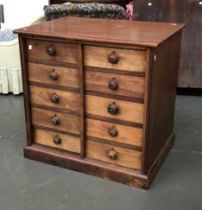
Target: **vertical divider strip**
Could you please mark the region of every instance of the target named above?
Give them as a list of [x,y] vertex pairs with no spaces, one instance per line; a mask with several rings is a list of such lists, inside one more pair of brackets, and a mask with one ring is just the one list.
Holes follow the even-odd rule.
[[21,60],[22,73],[23,85],[24,105],[25,113],[26,128],[27,138],[27,144],[28,146],[32,145],[33,141],[33,134],[32,127],[31,123],[32,123],[30,98],[29,81],[28,83],[29,79],[27,64],[27,51],[25,38],[24,38],[21,36],[19,36],[20,58]]
[[144,136],[144,140],[143,155],[142,170],[144,174],[147,174],[147,169],[148,171],[147,164],[148,159],[147,153],[148,153],[147,149],[149,138],[149,122],[150,108],[149,103],[150,105],[151,85],[151,74],[153,66],[154,51],[150,49],[147,49],[146,54],[147,52],[147,64],[145,74],[145,86],[144,103],[145,110],[144,113],[144,124],[143,128]]
[[80,142],[81,150],[80,152],[81,158],[85,158],[85,131],[86,133],[85,124],[86,124],[85,121],[85,77],[84,70],[83,53],[83,45],[81,44],[79,44],[78,55],[79,65],[78,63],[79,74],[80,80],[79,78],[80,84],[80,124]]

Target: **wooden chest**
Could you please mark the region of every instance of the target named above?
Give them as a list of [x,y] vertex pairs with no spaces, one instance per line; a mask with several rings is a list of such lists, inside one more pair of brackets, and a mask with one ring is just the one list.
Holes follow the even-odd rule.
[[24,96],[28,145],[24,149],[25,157],[112,180],[134,186],[145,188],[149,187],[155,175],[174,142],[173,122],[174,118],[174,108],[182,29],[185,25],[173,24],[137,22],[124,20],[108,20],[68,17],[20,29],[15,31],[19,36],[24,86]]

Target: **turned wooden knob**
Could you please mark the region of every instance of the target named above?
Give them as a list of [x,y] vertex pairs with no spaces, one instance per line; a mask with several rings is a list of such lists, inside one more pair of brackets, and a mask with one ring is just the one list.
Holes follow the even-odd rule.
[[110,115],[114,115],[118,114],[118,113],[120,109],[120,108],[117,104],[113,103],[109,105],[108,108],[108,113],[112,114]]
[[49,72],[49,78],[52,80],[58,80],[59,75],[58,74],[58,73],[53,70],[50,74]]
[[62,140],[58,134],[54,136],[53,141],[54,144],[58,145],[62,143]]
[[56,48],[52,45],[48,47],[47,48],[47,54],[50,56],[54,56],[58,53],[57,52]]
[[108,57],[108,61],[112,64],[117,64],[119,61],[119,56],[115,53],[117,52],[112,52]]
[[54,103],[59,103],[60,99],[60,97],[56,94],[55,93],[51,95],[53,96],[50,97],[51,102]]
[[51,123],[54,125],[59,125],[60,124],[60,120],[58,116],[56,115],[52,118]]
[[113,149],[111,150],[110,150],[108,154],[108,158],[112,160],[116,160],[117,158],[117,154]]
[[108,86],[111,90],[117,90],[119,86],[118,81],[114,78],[113,78],[109,81]]
[[118,132],[116,128],[114,127],[113,127],[108,130],[108,134],[112,137],[116,137],[118,134]]

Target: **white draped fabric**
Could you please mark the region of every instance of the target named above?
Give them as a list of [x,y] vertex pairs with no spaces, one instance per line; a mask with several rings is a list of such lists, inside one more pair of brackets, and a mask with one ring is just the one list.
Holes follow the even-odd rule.
[[0,42],[0,93],[3,94],[13,93],[14,94],[19,94],[23,91],[22,88],[22,80],[20,63],[19,48],[18,40],[16,38],[15,40],[3,42]]

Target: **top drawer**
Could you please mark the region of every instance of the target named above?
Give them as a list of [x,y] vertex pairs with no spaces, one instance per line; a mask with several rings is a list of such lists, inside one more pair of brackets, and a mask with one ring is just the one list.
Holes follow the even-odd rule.
[[28,59],[30,62],[33,58],[34,59],[38,60],[43,63],[50,62],[58,62],[65,63],[78,64],[78,46],[75,44],[70,44],[53,42],[49,41],[31,40],[27,40],[27,47],[28,55]]
[[94,67],[111,69],[127,71],[132,72],[145,72],[146,67],[147,57],[146,51],[140,50],[123,49],[115,48],[108,48],[89,46],[85,46],[84,49],[84,65],[90,67]]

